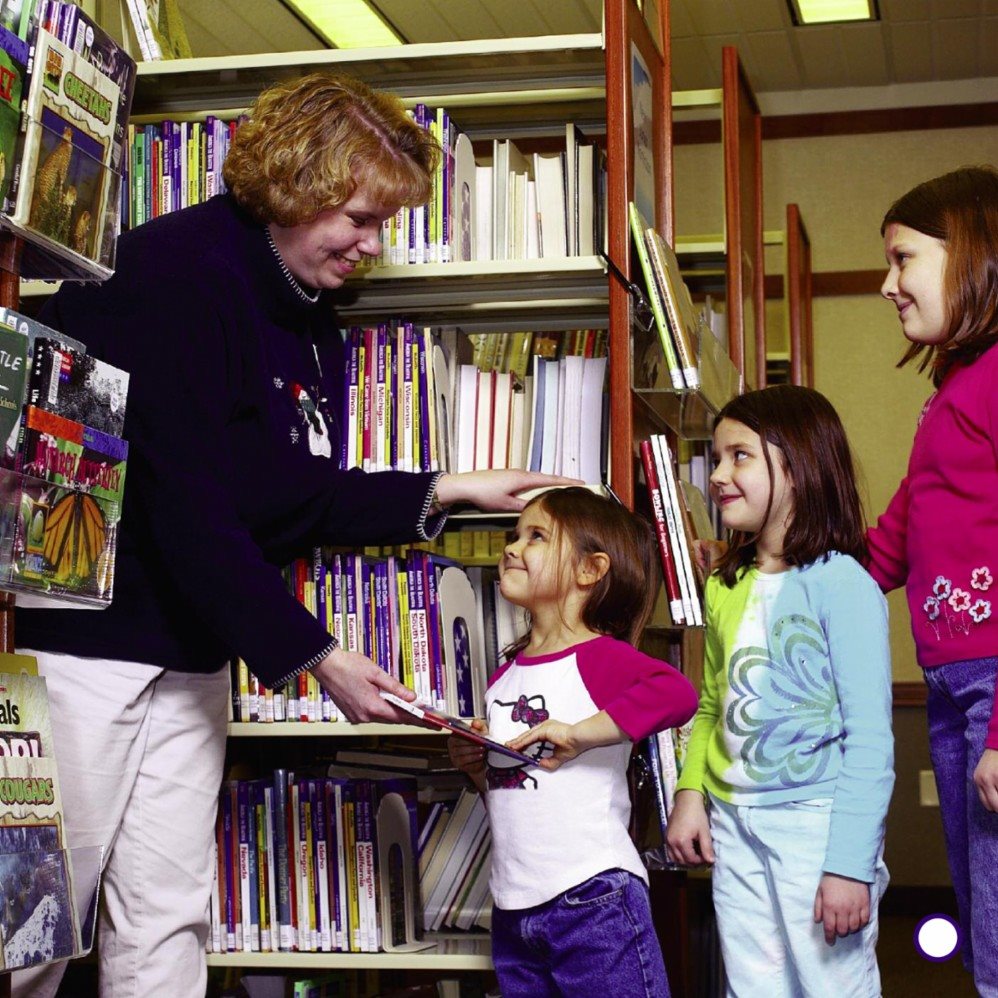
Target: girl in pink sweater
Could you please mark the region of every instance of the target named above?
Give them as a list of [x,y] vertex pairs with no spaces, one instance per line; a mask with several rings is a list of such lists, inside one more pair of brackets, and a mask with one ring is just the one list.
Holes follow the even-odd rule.
[[998,660],[998,375],[998,171],[991,167],[963,168],[919,185],[892,204],[881,225],[889,271],[880,293],[895,305],[909,347],[900,364],[921,357],[919,371],[929,367],[936,390],[922,410],[906,475],[878,524],[869,533],[870,571],[885,592],[905,584],[918,658],[927,682],[929,735],[951,872],[960,912],[964,961],[982,996],[998,996],[998,706],[994,700]]

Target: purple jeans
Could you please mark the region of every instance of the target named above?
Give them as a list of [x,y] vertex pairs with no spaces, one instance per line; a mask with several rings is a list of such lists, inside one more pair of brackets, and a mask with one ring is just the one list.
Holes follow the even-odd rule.
[[636,875],[617,869],[603,872],[545,903],[532,908],[515,910],[493,909],[492,932],[493,959],[503,998],[546,998],[611,995],[615,998],[668,998],[669,990],[661,952],[653,927],[647,886]]
[[964,964],[972,974],[981,998],[998,998],[998,814],[986,810],[981,803],[972,776],[981,757],[994,702],[998,656],[952,663],[924,670],[928,691],[927,709],[931,756],[937,785],[950,870],[960,915]]

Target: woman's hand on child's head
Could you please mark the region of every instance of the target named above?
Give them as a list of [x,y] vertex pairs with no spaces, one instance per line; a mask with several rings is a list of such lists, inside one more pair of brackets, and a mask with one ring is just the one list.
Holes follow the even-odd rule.
[[985,749],[975,769],[973,778],[982,804],[989,812],[998,812],[998,750],[990,749]]
[[579,737],[578,726],[549,719],[506,743],[508,747],[523,753],[531,744],[548,742],[553,748],[553,753],[537,760],[537,766],[550,771],[556,770],[565,763],[576,757],[589,746],[581,741]]
[[672,862],[692,866],[713,863],[715,858],[707,813],[703,795],[697,790],[679,790],[676,795],[675,803],[668,822],[666,847],[668,856]]
[[[447,741],[448,753],[452,763],[468,775],[480,790],[484,790],[485,782],[486,758],[486,749],[458,736],[450,735]],[[483,720],[475,719],[470,722],[471,727],[483,734],[487,734],[487,725]]]
[[824,923],[825,942],[833,946],[837,937],[843,937],[862,929],[870,920],[870,889],[867,883],[825,872],[819,884],[814,906],[814,923]]

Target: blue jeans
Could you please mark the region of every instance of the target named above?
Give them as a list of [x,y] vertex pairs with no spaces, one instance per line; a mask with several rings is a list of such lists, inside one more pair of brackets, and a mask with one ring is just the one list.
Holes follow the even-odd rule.
[[503,998],[579,998],[609,993],[618,998],[669,998],[669,990],[662,956],[652,923],[648,889],[640,879],[626,871],[615,869],[597,875],[547,902],[532,908],[508,910],[493,907],[492,932],[493,959]]
[[710,797],[710,821],[715,863],[712,873],[712,888],[729,998],[878,998],[881,990],[875,951],[878,933],[878,905],[889,878],[882,860],[877,862],[876,881],[870,885],[870,920],[865,927],[828,945],[821,924],[814,923],[813,912],[827,847],[832,801],[826,798],[763,806],[732,805]]
[[935,774],[950,870],[960,916],[964,963],[973,976],[981,998],[998,998],[998,814],[987,811],[981,803],[972,775],[981,757],[994,701],[998,657],[950,663],[923,671],[928,688],[927,710],[931,756]]

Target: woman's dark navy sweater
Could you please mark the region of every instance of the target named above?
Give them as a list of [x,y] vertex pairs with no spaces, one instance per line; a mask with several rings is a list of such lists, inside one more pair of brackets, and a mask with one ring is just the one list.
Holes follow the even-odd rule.
[[[150,222],[119,238],[115,276],[100,285],[64,284],[42,312],[42,321],[85,342],[89,352],[131,373],[124,434],[129,442],[128,469],[111,607],[103,611],[17,609],[17,647],[142,662],[187,672],[213,672],[237,654],[263,682],[273,686],[318,660],[331,643],[328,633],[287,591],[279,567],[321,543],[356,545],[403,542],[421,537],[435,475],[338,471],[344,349],[328,292],[311,305],[295,290],[270,247],[264,229],[225,195]],[[332,459],[310,453],[306,418],[294,386],[303,386],[311,399],[324,396]]]

